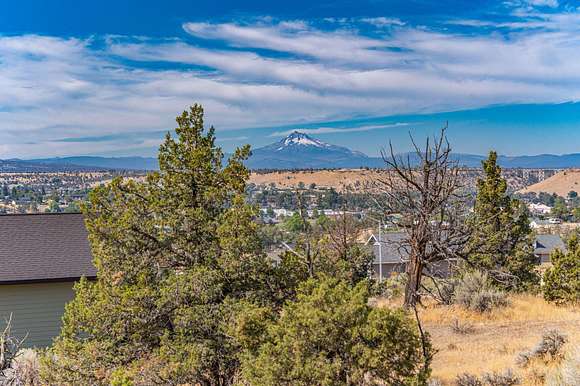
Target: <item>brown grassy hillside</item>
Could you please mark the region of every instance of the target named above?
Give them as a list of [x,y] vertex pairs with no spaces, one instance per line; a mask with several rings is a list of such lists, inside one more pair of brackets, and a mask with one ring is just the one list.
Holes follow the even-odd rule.
[[[467,311],[456,306],[442,306],[432,305],[424,309],[420,313],[424,326],[431,336],[434,347],[438,351],[432,365],[432,376],[446,385],[454,385],[457,375],[467,372],[478,376],[486,372],[502,372],[510,368],[522,381],[521,385],[543,385],[543,377],[557,365],[535,362],[525,369],[516,365],[515,360],[518,354],[531,348],[539,341],[544,331],[555,328],[567,335],[568,341],[565,346],[567,353],[580,345],[580,309],[571,306],[561,307],[545,302],[542,298],[529,295],[518,295],[510,298],[510,306],[484,314]],[[456,333],[452,327],[457,319],[461,325],[471,325],[472,331],[466,334]],[[385,301],[384,306],[391,305]]]
[[524,188],[520,192],[524,193],[533,192],[537,193],[542,192],[551,193],[549,194],[555,193],[561,196],[566,196],[571,191],[575,191],[580,192],[580,169],[569,169],[560,172],[542,181]]
[[[278,188],[285,189],[289,189],[296,188],[301,181],[307,187],[313,183],[318,187],[333,188],[339,191],[343,191],[347,187],[355,189],[361,189],[372,181],[378,178],[388,171],[375,169],[335,169],[331,170],[307,170],[285,171],[255,172],[251,174],[249,182],[258,185],[267,185],[274,183]],[[503,176],[507,179],[509,187],[511,191],[516,191],[523,188],[536,181],[525,175],[523,171],[518,169],[503,169]],[[481,175],[481,169],[464,169],[461,171],[463,186],[470,191],[475,189],[476,181]]]
[[382,172],[376,170],[354,169],[336,169],[334,170],[296,171],[277,171],[265,173],[252,173],[249,182],[258,185],[267,185],[273,182],[279,188],[295,188],[300,182],[304,183],[306,187],[313,183],[320,187],[334,188],[340,192],[349,186],[356,189],[365,186],[370,181],[377,178]]

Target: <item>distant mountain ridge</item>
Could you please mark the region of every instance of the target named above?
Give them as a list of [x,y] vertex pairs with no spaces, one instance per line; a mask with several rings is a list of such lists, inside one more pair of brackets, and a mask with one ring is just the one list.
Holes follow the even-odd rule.
[[27,162],[32,162],[50,165],[54,165],[58,167],[65,165],[72,165],[86,167],[93,167],[104,169],[146,170],[154,170],[158,169],[158,162],[157,158],[149,157],[130,156],[126,157],[110,157],[88,156],[72,156],[70,157],[60,157],[30,160]]
[[[363,167],[378,168],[385,168],[385,161],[380,157],[370,157],[363,153],[339,146],[328,144],[298,131],[294,131],[285,138],[275,143],[253,150],[252,155],[245,165],[252,169],[284,169],[357,168]],[[498,163],[504,168],[541,168],[552,169],[580,167],[580,153],[560,155],[545,154],[530,156],[498,156]],[[481,163],[488,156],[460,153],[453,153],[452,156],[462,167],[477,168],[481,167]],[[398,155],[406,160],[408,155],[412,164],[418,164],[419,160],[414,153],[403,153]]]
[[[257,148],[252,150],[252,155],[245,163],[247,167],[253,170],[260,169],[315,169],[338,168],[385,168],[385,163],[381,157],[371,157],[359,151],[354,151],[348,148],[327,143],[299,131],[294,131],[284,138],[267,146]],[[76,156],[24,160],[18,159],[0,160],[0,171],[7,172],[35,172],[101,170],[158,170],[158,158],[133,156],[123,157]],[[528,156],[498,156],[498,164],[505,168],[556,169],[573,168],[580,168],[580,152],[562,155],[544,154]],[[461,166],[471,168],[479,168],[487,156],[453,152],[452,156]],[[401,153],[402,158],[410,157],[411,163],[418,164],[417,156],[412,153]]]

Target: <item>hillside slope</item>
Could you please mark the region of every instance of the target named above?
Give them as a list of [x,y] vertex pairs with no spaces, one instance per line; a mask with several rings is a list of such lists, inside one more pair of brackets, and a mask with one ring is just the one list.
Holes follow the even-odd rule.
[[544,192],[552,194],[555,193],[564,197],[571,191],[580,192],[580,169],[569,169],[560,172],[542,181],[527,187],[518,192],[524,193],[535,192],[535,193]]
[[[437,351],[432,364],[432,376],[446,386],[453,386],[458,375],[468,373],[480,376],[484,373],[495,372],[502,373],[507,369],[512,369],[520,380],[520,385],[543,385],[544,377],[557,363],[547,364],[541,361],[533,361],[530,366],[523,368],[517,365],[516,360],[518,354],[535,346],[545,330],[556,329],[567,336],[568,341],[564,347],[564,352],[572,352],[580,340],[580,310],[572,305],[560,306],[548,303],[543,298],[524,294],[510,296],[510,305],[483,314],[465,310],[457,306],[446,306],[426,302],[426,307],[420,308],[420,314],[424,327],[429,333],[434,347]],[[397,307],[402,300],[379,299],[378,304],[385,307]],[[472,327],[462,334],[454,330],[455,323]]]

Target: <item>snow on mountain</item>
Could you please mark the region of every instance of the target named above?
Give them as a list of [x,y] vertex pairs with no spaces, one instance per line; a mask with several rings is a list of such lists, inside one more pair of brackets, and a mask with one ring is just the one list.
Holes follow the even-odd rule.
[[324,168],[352,168],[369,166],[376,167],[380,167],[381,163],[374,158],[371,158],[361,152],[353,151],[345,147],[329,144],[298,131],[294,131],[280,141],[264,147],[253,150],[253,154],[246,164],[251,168],[256,169],[262,168],[283,169]]
[[306,134],[298,131],[294,131],[280,142],[284,145],[278,148],[278,150],[283,150],[285,147],[294,145],[313,146],[321,148],[332,146],[319,140],[310,137]]

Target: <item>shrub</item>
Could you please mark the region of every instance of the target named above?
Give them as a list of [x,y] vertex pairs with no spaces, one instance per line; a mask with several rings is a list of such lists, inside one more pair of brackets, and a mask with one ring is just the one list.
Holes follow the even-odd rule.
[[385,298],[391,299],[401,297],[404,293],[405,287],[407,280],[407,276],[403,274],[396,274],[381,282],[377,280],[373,282],[371,291],[373,295],[377,296],[381,296]]
[[509,386],[518,385],[520,381],[518,377],[514,375],[511,369],[507,369],[505,372],[501,373],[496,372],[490,373],[484,373],[481,379],[474,375],[466,373],[459,375],[456,379],[456,386]]
[[455,302],[467,309],[479,312],[486,312],[498,307],[502,307],[508,304],[506,293],[495,289],[490,285],[487,274],[480,271],[473,271],[464,274],[460,281],[455,288]]
[[10,368],[3,371],[3,376],[0,377],[0,382],[2,385],[21,386],[29,386],[40,385],[39,372],[39,359],[36,351],[31,349],[24,349],[19,351],[12,361]]
[[442,303],[446,305],[452,305],[455,301],[455,292],[457,285],[459,282],[455,277],[450,279],[442,282],[439,288],[439,296]]
[[491,386],[509,386],[518,385],[520,382],[519,378],[515,375],[511,369],[507,369],[505,372],[501,373],[494,372],[492,373],[486,373],[482,376],[483,384]]
[[565,253],[558,250],[554,251],[551,256],[552,267],[546,271],[544,275],[542,288],[544,297],[547,301],[558,303],[569,303],[580,302],[580,244],[574,235],[568,242],[568,251]]
[[483,384],[479,379],[478,377],[467,373],[465,373],[457,376],[456,381],[456,385],[459,386],[483,386]]
[[517,364],[523,367],[527,366],[532,359],[537,358],[543,359],[549,361],[553,361],[561,356],[561,350],[567,340],[566,336],[554,328],[546,331],[536,346],[530,350],[519,354],[516,360]]
[[548,374],[546,378],[546,386],[575,386],[580,384],[580,348],[577,347],[566,356],[558,368]]
[[474,293],[469,305],[468,308],[474,311],[481,312],[485,312],[490,311],[495,308],[502,307],[506,306],[508,303],[506,295],[504,292],[495,290],[481,290],[481,291]]
[[[259,347],[246,349],[242,357],[242,376],[249,385],[336,385],[363,384],[368,381],[374,384],[407,384],[419,379],[419,384],[425,384],[430,370],[424,368],[421,340],[414,321],[401,311],[395,311],[382,308],[374,308],[368,305],[369,291],[367,282],[361,282],[353,288],[345,281],[324,277],[318,280],[311,279],[301,286],[296,301],[287,303],[282,310],[280,318],[269,323],[264,341]],[[430,347],[426,347],[429,359],[432,355]],[[238,338],[242,343],[245,339]]]
[[474,328],[472,324],[467,322],[465,323],[460,322],[458,319],[455,319],[451,326],[451,328],[454,333],[462,335],[466,335],[470,334],[474,332]]

